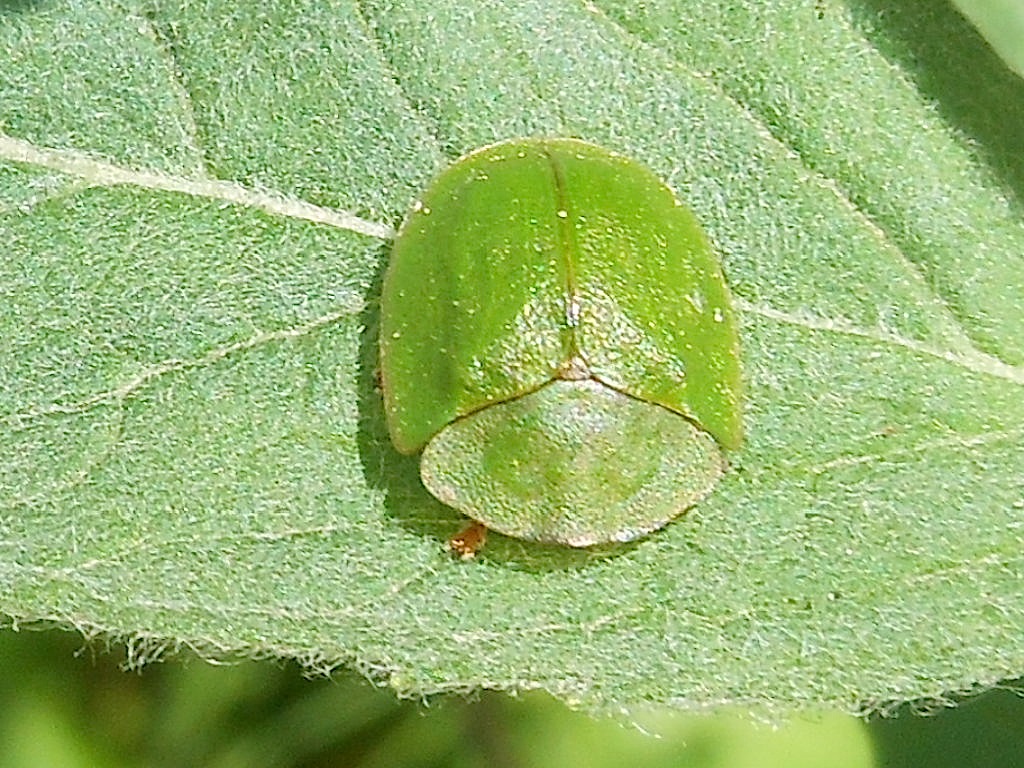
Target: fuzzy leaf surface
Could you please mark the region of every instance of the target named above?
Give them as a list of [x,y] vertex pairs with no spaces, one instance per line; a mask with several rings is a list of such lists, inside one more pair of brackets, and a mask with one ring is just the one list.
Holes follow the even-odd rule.
[[[694,709],[730,702],[787,711],[826,706],[852,711],[991,683],[1024,672],[1024,89],[954,10],[935,3],[753,1],[711,4],[687,0],[303,2],[269,4],[90,1],[0,4],[0,233],[0,610],[14,623],[45,619],[132,641],[140,660],[180,643],[212,656],[293,656],[316,666],[351,665],[409,695],[475,688],[545,688],[580,708],[607,711],[659,703]],[[491,141],[519,135],[574,135],[646,162],[696,211],[721,255],[742,321],[747,439],[716,492],[689,515],[633,545],[578,552],[494,536],[474,563],[454,562],[444,548],[462,520],[422,490],[415,461],[389,447],[374,379],[378,289],[392,230],[432,175],[459,154]]]

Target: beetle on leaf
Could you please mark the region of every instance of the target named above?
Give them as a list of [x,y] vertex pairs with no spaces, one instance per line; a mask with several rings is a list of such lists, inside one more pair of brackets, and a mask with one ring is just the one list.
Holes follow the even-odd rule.
[[[725,469],[724,450],[738,448],[742,438],[738,336],[730,297],[717,260],[695,217],[654,173],[631,159],[576,139],[516,139],[483,147],[461,158],[437,177],[408,214],[398,234],[383,284],[380,349],[386,418],[391,439],[401,453],[421,452],[421,479],[432,495],[486,527],[522,539],[580,547],[636,538],[661,526],[711,493]],[[482,543],[484,529],[476,524],[451,542],[456,553],[470,557]]]

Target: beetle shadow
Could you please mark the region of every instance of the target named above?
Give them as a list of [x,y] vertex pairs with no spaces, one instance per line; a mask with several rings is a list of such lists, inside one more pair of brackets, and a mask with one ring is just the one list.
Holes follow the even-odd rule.
[[[378,345],[381,291],[390,245],[381,248],[378,268],[366,296],[360,319],[362,328],[357,376],[359,423],[357,441],[364,477],[369,487],[383,492],[385,513],[394,522],[413,534],[436,543],[439,551],[447,555],[449,539],[465,528],[469,521],[464,515],[435,499],[421,483],[419,475],[419,455],[403,456],[392,447],[385,421],[378,360]],[[627,554],[637,546],[638,542],[602,545],[578,549],[560,545],[529,542],[489,531],[486,545],[473,560],[531,572],[547,572],[579,569]],[[467,566],[451,555],[452,567]]]

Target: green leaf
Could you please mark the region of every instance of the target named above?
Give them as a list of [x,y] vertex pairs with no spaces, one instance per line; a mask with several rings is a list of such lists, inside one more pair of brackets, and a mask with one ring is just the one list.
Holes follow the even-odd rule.
[[[22,2],[0,6],[0,223],[5,251],[0,269],[0,609],[14,622],[48,620],[130,640],[138,662],[181,644],[211,656],[290,656],[320,668],[348,664],[408,695],[469,688],[546,689],[581,708],[610,710],[659,703],[694,709],[728,702],[784,710],[828,706],[853,711],[992,683],[1024,669],[1024,152],[1024,89],[953,10],[928,2],[646,2],[299,2],[270,6],[158,1],[145,4]],[[665,177],[708,229],[738,300],[747,390],[746,443],[715,493],[690,514],[633,545],[577,552],[494,536],[474,563],[453,562],[444,543],[462,522],[419,486],[416,459],[399,457],[387,442],[374,378],[378,288],[391,230],[431,175],[460,153],[501,137],[572,134],[637,158]]]

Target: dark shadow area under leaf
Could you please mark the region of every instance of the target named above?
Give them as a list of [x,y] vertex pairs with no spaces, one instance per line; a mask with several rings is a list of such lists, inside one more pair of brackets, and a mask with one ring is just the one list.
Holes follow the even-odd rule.
[[[436,500],[422,485],[419,478],[419,455],[403,456],[392,447],[385,421],[379,376],[378,349],[380,299],[384,273],[390,248],[389,243],[381,248],[378,270],[366,295],[360,322],[362,329],[358,375],[360,428],[357,440],[367,485],[384,491],[386,513],[399,525],[419,536],[436,541],[439,549],[447,550],[447,541],[468,524],[468,519],[455,510]],[[631,552],[639,542],[595,546],[582,549],[524,541],[490,532],[485,546],[475,559],[530,572],[546,572],[580,568]],[[461,563],[452,556],[452,567],[471,567],[473,563]]]
[[997,766],[1004,768],[1024,767],[1024,697],[1020,694],[1024,687],[1024,680],[1017,680],[978,696],[959,700],[956,706],[923,713],[912,705],[905,705],[886,717],[876,716],[869,722],[869,730],[874,742],[878,768],[961,768],[965,766]]
[[[374,687],[354,673],[335,673],[331,678],[306,679],[297,664],[274,661],[209,664],[187,652],[131,673],[125,671],[125,651],[117,640],[85,639],[77,632],[58,632],[41,624],[15,631],[5,624],[0,632],[0,720],[4,726],[5,765],[54,765],[53,755],[86,755],[74,765],[239,765],[308,768],[315,766],[446,765],[501,766],[504,757],[516,765],[555,765],[569,755],[582,759],[598,750],[623,749],[621,723],[593,722],[538,693],[515,698],[489,692],[468,698],[457,695],[436,696],[427,702],[397,700],[392,690]],[[868,725],[875,747],[874,768],[955,768],[979,766],[1015,768],[1024,764],[1024,698],[1009,690],[994,690],[925,717],[902,706],[894,716],[873,718]],[[763,737],[727,726],[728,716],[713,731],[669,730],[664,739],[628,742],[635,767],[722,764],[714,756],[733,753],[737,737],[752,745],[764,746]],[[807,750],[835,737],[832,730],[808,730],[797,745]],[[796,755],[762,755],[759,764],[774,766],[803,764]],[[552,755],[551,744],[564,744],[566,750]]]
[[851,13],[860,30],[884,56],[898,64],[901,70],[912,76],[920,92],[934,103],[947,122],[970,139],[972,146],[1024,206],[1024,82],[1007,67],[970,23],[951,4],[919,0],[897,3],[880,0],[850,0]]

